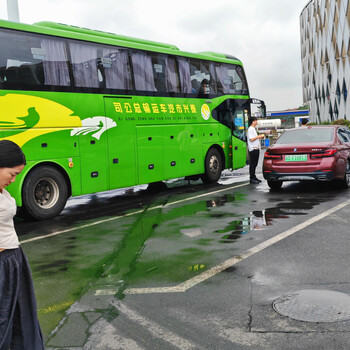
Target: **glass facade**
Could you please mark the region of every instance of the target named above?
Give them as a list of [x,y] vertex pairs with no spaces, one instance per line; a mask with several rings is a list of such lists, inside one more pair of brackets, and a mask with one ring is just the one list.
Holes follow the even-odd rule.
[[300,16],[301,46],[303,98],[304,103],[309,105],[310,115],[311,122],[333,121],[337,119],[346,119],[350,120],[350,100],[348,97],[348,90],[350,83],[350,68],[349,57],[350,47],[349,43],[350,39],[350,11],[349,0],[312,0],[305,7]]

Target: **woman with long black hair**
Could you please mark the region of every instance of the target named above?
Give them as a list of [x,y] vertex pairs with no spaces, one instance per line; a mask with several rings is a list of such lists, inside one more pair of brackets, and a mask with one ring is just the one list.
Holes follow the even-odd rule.
[[31,272],[28,261],[21,248],[18,239],[14,226],[13,218],[16,213],[16,204],[14,199],[4,188],[15,181],[16,177],[23,169],[26,163],[25,157],[20,147],[12,141],[6,140],[1,140],[0,143],[0,350],[44,350],[44,343],[40,327],[37,316],[37,309]]

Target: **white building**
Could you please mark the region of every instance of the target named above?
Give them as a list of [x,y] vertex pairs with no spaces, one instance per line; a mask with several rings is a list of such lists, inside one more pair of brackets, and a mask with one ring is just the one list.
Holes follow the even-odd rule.
[[304,103],[309,105],[310,120],[314,122],[331,121],[338,119],[345,119],[350,120],[350,98],[347,91],[350,87],[350,65],[349,61],[350,45],[350,0],[311,0],[305,7],[300,16],[301,44],[303,99]]

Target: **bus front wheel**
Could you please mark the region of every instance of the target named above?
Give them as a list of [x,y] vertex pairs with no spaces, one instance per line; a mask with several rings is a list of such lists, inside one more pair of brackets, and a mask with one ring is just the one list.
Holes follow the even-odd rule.
[[68,188],[64,176],[55,168],[48,166],[43,166],[36,168],[28,174],[25,180],[22,191],[22,203],[25,214],[26,214],[35,219],[40,220],[48,219],[59,215],[66,203],[68,196]]
[[211,148],[208,152],[205,159],[205,172],[202,176],[202,181],[205,183],[214,183],[218,181],[221,175],[222,169],[222,159],[220,154],[218,150],[214,148]]

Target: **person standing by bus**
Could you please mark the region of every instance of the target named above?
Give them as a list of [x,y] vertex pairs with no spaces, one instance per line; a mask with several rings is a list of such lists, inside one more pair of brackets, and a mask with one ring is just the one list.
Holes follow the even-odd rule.
[[266,136],[263,134],[258,135],[256,129],[258,122],[257,117],[249,117],[249,126],[247,134],[247,139],[249,155],[249,164],[250,184],[257,184],[261,182],[256,176],[255,172],[258,164],[259,159],[260,147],[261,149],[260,143],[260,139],[262,139]]
[[26,163],[25,157],[20,147],[14,142],[7,140],[1,140],[0,143],[0,350],[44,350],[44,343],[42,334],[37,316],[37,309],[30,267],[26,257],[19,245],[19,241],[14,226],[13,218],[16,213],[16,204],[14,198],[4,188],[15,181],[16,177],[23,169]]

